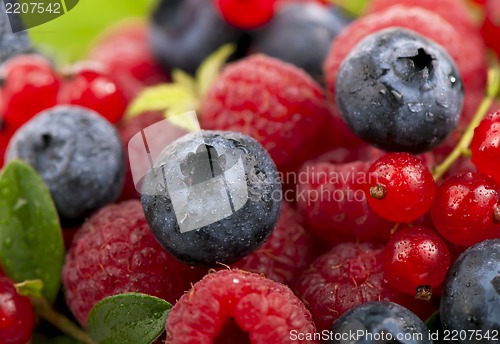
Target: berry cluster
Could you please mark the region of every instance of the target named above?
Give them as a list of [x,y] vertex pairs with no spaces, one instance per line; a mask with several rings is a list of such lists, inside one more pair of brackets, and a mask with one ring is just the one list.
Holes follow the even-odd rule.
[[[336,6],[318,0],[160,0],[146,22],[127,21],[97,39],[84,60],[59,69],[57,59],[34,50],[27,36],[10,32],[4,7],[0,5],[0,236],[0,344],[26,344],[61,331],[81,342],[194,343],[341,343],[336,335],[362,330],[368,336],[386,335],[387,343],[421,333],[422,339],[398,343],[431,343],[428,330],[472,330],[490,337],[458,338],[459,343],[489,342],[495,331],[500,331],[500,51],[500,10],[495,0],[370,0],[363,14],[346,1]],[[52,259],[58,274],[48,273],[33,260],[60,250],[60,259]],[[199,125],[176,117],[182,111],[197,110]],[[39,251],[35,243],[46,235],[55,240]],[[439,311],[439,329],[424,320]],[[139,154],[144,155],[141,167],[134,165]],[[80,327],[68,320],[70,311]],[[64,297],[57,297],[62,282]],[[136,171],[145,170],[138,182]],[[148,302],[158,305],[144,310]]]

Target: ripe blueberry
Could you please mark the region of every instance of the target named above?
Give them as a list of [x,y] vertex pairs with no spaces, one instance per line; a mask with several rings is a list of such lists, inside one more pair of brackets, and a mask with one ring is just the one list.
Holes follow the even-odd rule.
[[190,265],[213,265],[218,262],[228,264],[232,263],[252,252],[263,243],[275,227],[279,216],[281,201],[281,185],[275,165],[269,155],[259,143],[248,136],[239,133],[216,131],[203,131],[185,135],[165,148],[156,160],[152,169],[144,178],[141,197],[146,218],[156,238],[165,249],[180,261]]
[[169,70],[173,68],[178,68],[190,73],[194,73],[200,64],[213,52],[222,45],[228,43],[234,43],[242,36],[241,32],[227,24],[216,11],[211,1],[207,0],[162,0],[152,15],[151,28],[150,34],[153,52],[157,59],[164,69]]
[[[500,332],[500,239],[494,239],[480,242],[469,248],[460,256],[450,270],[444,286],[440,309],[441,321],[444,330],[483,334],[489,333],[494,334]],[[478,343],[494,343],[497,339],[493,336],[487,337],[470,336],[457,338],[458,342],[471,344]]]
[[332,41],[345,26],[347,22],[340,15],[317,3],[311,2],[296,3],[285,6],[276,14],[272,21],[254,34],[253,50],[257,51],[293,64],[303,69],[315,78],[319,79],[323,75],[322,66]]
[[[33,48],[30,39],[25,31],[21,32],[13,33],[12,31],[11,24],[8,17],[3,2],[0,6],[0,63],[2,63],[11,57],[20,54],[29,53],[33,51]],[[11,17],[11,20],[15,20],[15,17]]]
[[442,47],[418,34],[408,30],[399,28],[390,28],[368,36],[355,47],[342,63],[336,81],[336,99],[340,110],[349,127],[362,139],[380,148],[390,151],[404,151],[412,153],[420,153],[434,148],[444,141],[457,125],[462,108],[464,91],[461,78],[453,60]]
[[77,219],[87,215],[92,211],[116,200],[122,189],[124,177],[124,155],[123,146],[119,137],[113,126],[99,115],[91,110],[75,106],[58,106],[40,113],[24,125],[15,133],[10,142],[6,154],[6,160],[19,159],[24,161],[34,167],[48,186],[55,204],[61,217],[65,219]]
[[363,304],[349,310],[336,320],[331,329],[331,333],[337,334],[341,334],[339,341],[335,338],[329,341],[330,344],[343,343],[347,343],[347,340],[340,340],[344,336],[355,333],[358,335],[362,332],[364,336],[348,343],[375,343],[425,344],[431,344],[428,335],[428,331],[424,323],[413,313],[407,309],[395,303],[384,301],[378,301]]

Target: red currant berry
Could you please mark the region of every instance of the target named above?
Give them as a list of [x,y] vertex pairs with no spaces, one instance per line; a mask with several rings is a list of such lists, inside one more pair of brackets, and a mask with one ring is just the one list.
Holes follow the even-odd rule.
[[31,337],[34,325],[34,314],[30,300],[26,297],[18,294],[12,282],[6,277],[0,277],[0,343],[5,344],[26,344]]
[[432,175],[422,159],[406,153],[389,153],[382,157],[372,164],[368,172],[368,182],[365,187],[368,203],[372,209],[384,218],[390,221],[407,223],[417,219],[426,213],[432,204],[436,190],[436,187]]
[[478,171],[490,176],[498,182],[500,182],[500,111],[499,111],[486,117],[475,130],[473,139],[471,143],[472,158],[471,159]]
[[446,179],[438,188],[434,202],[431,209],[431,215],[434,226],[445,239],[454,244],[464,246],[470,246],[478,242],[500,236],[500,187],[489,177],[479,173],[466,172]]
[[0,73],[0,77],[3,81],[3,97],[5,112],[2,120],[14,127],[18,128],[36,114],[57,104],[57,95],[59,90],[60,82],[59,78],[50,62],[46,59],[38,55],[20,55],[9,60],[3,65]]
[[122,117],[127,106],[127,102],[123,92],[113,80],[105,74],[97,70],[89,69],[83,69],[75,75],[71,77],[69,81],[64,84],[59,95],[59,104],[66,104],[79,105],[94,110],[112,123],[118,122]]
[[225,21],[231,25],[240,29],[254,29],[264,25],[272,19],[274,15],[276,0],[213,0],[214,4],[221,14]]
[[439,235],[431,230],[424,227],[411,227],[402,230],[393,235],[386,245],[385,253],[384,276],[390,286],[404,293],[412,294],[416,294],[417,298],[430,299],[432,289],[440,285],[444,280],[450,265],[450,254],[446,245]]

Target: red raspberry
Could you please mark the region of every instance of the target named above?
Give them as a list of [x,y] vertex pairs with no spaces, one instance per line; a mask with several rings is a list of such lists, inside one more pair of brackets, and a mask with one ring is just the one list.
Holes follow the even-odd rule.
[[167,343],[171,344],[192,343],[202,344],[219,343],[316,343],[313,341],[291,341],[290,336],[290,331],[294,330],[298,333],[315,333],[315,327],[310,314],[302,303],[292,292],[288,287],[259,275],[239,270],[223,270],[216,273],[207,275],[179,300],[171,311],[166,324],[167,336]]
[[460,32],[440,16],[427,10],[416,7],[394,6],[384,11],[375,13],[359,19],[355,21],[339,34],[331,47],[325,63],[325,72],[327,84],[331,94],[335,95],[335,81],[339,67],[352,48],[368,35],[385,28],[397,26],[409,29],[433,40],[444,47],[456,62],[467,90],[482,90],[485,84],[487,67],[486,54],[483,42],[476,35]]
[[12,281],[6,277],[0,277],[0,344],[24,344],[28,342],[31,337],[33,331],[35,319],[31,303],[28,297],[19,295]]
[[297,190],[297,200],[298,208],[311,227],[311,232],[319,238],[335,244],[338,234],[345,236],[366,239],[377,238],[388,241],[390,231],[394,224],[383,219],[369,208],[363,188],[367,182],[369,163],[358,161],[344,164],[319,163],[305,164],[299,173],[299,182]]
[[109,75],[113,75],[116,81],[125,94],[128,100],[132,100],[145,85],[154,85],[159,83],[168,81],[168,77],[154,59],[150,50],[148,34],[148,26],[144,23],[133,20],[121,23],[106,33],[92,49],[89,55],[90,59],[102,63],[105,67]]
[[201,124],[204,129],[229,130],[245,133],[257,139],[268,151],[277,165],[282,168],[288,164],[302,162],[316,147],[312,143],[315,139],[318,132],[330,115],[326,105],[326,101],[320,87],[305,72],[290,64],[262,55],[254,55],[233,64],[224,69],[209,91],[202,103],[201,112]]
[[4,163],[4,159],[6,150],[11,137],[12,137],[16,130],[6,123],[1,123],[1,117],[0,119],[0,169],[3,167]]
[[[131,199],[139,199],[140,195],[136,188],[136,186],[134,182],[130,165],[129,157],[128,144],[131,139],[142,130],[152,125],[165,119],[165,118],[162,112],[146,112],[138,116],[120,122],[118,126],[118,131],[125,146],[126,158],[127,161],[125,179],[123,192],[119,199],[121,201]],[[155,138],[162,139],[162,135],[150,135],[150,137]]]
[[321,256],[314,261],[309,269],[305,270],[297,284],[297,290],[302,299],[312,312],[318,331],[330,329],[333,322],[345,312],[355,306],[372,301],[391,301],[403,305],[424,318],[432,312],[430,303],[404,295],[390,288],[384,281],[383,271],[384,257],[384,246],[372,243],[343,243],[334,247],[327,253]]
[[301,218],[289,203],[283,202],[280,217],[275,229],[267,240],[259,249],[232,265],[232,267],[252,272],[264,274],[266,277],[275,281],[286,284],[291,282],[298,272],[302,271],[310,260],[312,252],[312,243],[308,233],[301,224]]
[[171,302],[175,302],[196,278],[197,271],[178,262],[164,251],[156,241],[146,221],[140,201],[132,200],[115,205],[109,205],[92,215],[90,219],[85,223],[76,235],[66,257],[66,261],[63,271],[63,281],[66,292],[66,300],[75,317],[85,326],[88,313],[95,303],[108,296],[126,292],[140,292],[156,296]]
[[462,27],[467,30],[477,30],[474,26],[470,13],[465,1],[461,0],[375,0],[371,2],[369,10],[370,13],[379,12],[383,11],[395,5],[402,5],[410,7],[420,7],[439,15],[442,17],[455,27]]
[[497,0],[487,0],[485,4],[485,10],[486,16],[481,28],[481,34],[487,46],[493,49],[500,57],[500,42],[499,38],[500,34],[500,2]]

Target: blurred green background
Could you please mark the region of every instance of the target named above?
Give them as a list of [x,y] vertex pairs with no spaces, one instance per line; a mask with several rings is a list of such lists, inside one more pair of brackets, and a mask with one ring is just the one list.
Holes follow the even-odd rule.
[[39,49],[54,57],[61,63],[68,63],[73,62],[83,57],[94,40],[109,26],[126,18],[145,18],[150,12],[157,0],[80,0],[76,7],[62,16],[52,21],[33,28],[28,30],[30,36]]

